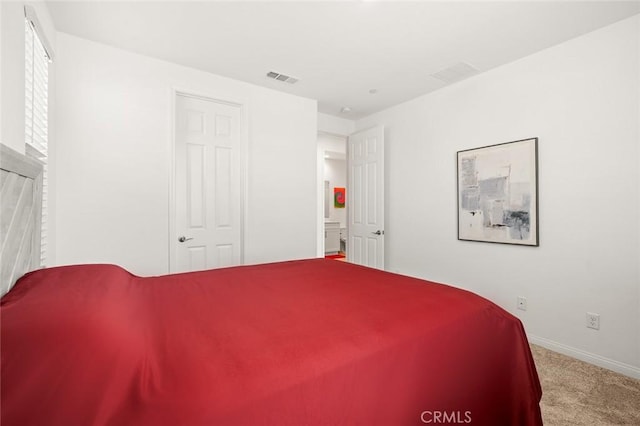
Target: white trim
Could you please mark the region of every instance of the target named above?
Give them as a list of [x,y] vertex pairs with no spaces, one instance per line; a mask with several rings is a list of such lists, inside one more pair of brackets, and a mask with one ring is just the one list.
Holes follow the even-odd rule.
[[169,245],[168,256],[169,273],[174,273],[176,269],[175,260],[175,245],[173,240],[176,236],[175,181],[175,140],[176,96],[184,96],[237,107],[240,109],[240,158],[241,168],[240,172],[241,200],[240,236],[241,240],[240,257],[240,264],[245,264],[245,249],[247,245],[247,232],[246,225],[248,221],[248,151],[249,144],[248,127],[248,107],[245,99],[223,99],[216,96],[197,91],[175,87],[171,87],[170,92],[170,133],[169,144],[170,161],[169,168],[170,172],[169,181],[169,234],[168,239]]
[[326,131],[321,130],[317,130],[319,131],[317,132],[319,136],[322,135],[335,137],[342,138],[348,138],[349,135],[345,135],[343,134]]
[[[319,259],[325,256],[324,250],[325,252],[324,224],[325,220],[324,213],[325,206],[324,183],[324,150],[321,149],[317,136],[316,141],[316,160],[317,166],[316,174],[318,190],[317,191],[317,223],[316,230],[317,234],[316,255]],[[322,134],[319,130],[318,136]]]
[[170,100],[169,98],[170,110],[168,119],[170,135],[168,139],[169,147],[169,171],[168,188],[169,192],[168,201],[169,224],[168,245],[168,273],[172,273],[176,271],[175,261],[176,257],[175,248],[173,241],[176,232],[175,183],[175,137],[176,105],[177,89],[171,88],[169,92]]
[[636,379],[640,379],[640,368],[635,366],[620,362],[575,348],[548,339],[528,334],[528,342],[541,346],[545,348],[583,361]]

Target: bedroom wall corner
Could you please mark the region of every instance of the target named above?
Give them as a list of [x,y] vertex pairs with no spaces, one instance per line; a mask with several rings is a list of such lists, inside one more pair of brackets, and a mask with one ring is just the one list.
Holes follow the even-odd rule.
[[315,232],[317,191],[315,170],[316,166],[317,101],[257,87],[252,98],[249,146],[249,198],[247,231],[251,242],[244,252],[247,263],[259,263],[316,257],[317,237]]
[[[387,140],[387,265],[389,270],[463,287],[491,299],[521,319],[529,334],[548,347],[629,375],[640,376],[640,148],[640,14],[358,121],[357,129],[383,123]],[[527,138],[539,137],[540,248],[458,241],[456,237],[456,151]],[[600,331],[586,328],[586,311],[601,314]],[[528,311],[516,310],[516,296],[528,297]]]

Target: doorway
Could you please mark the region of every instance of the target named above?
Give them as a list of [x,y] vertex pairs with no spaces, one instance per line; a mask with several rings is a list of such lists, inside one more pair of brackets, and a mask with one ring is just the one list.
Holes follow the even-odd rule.
[[244,146],[243,140],[242,105],[179,93],[175,93],[172,192],[170,234],[170,272],[186,272],[243,264],[243,169]]
[[318,132],[318,151],[321,158],[321,174],[320,178],[322,182],[323,226],[322,234],[324,237],[322,255],[334,257],[347,256],[348,248],[347,240],[348,230],[347,209],[343,194],[348,197],[347,178],[347,159],[346,155],[347,145],[347,136]]

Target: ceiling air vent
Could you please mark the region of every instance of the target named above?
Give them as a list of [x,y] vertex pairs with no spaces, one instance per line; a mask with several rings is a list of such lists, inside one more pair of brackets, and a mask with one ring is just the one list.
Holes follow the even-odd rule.
[[271,71],[266,74],[266,76],[273,79],[291,84],[298,82],[298,78],[291,77],[286,75]]
[[450,84],[467,78],[479,73],[480,71],[474,67],[469,64],[462,62],[460,62],[433,74],[431,76],[444,82]]

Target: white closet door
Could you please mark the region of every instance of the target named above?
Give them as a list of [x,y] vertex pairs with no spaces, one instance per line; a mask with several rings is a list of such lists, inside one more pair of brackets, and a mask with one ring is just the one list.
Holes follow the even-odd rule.
[[241,112],[239,106],[179,95],[176,99],[175,169],[175,216],[174,255],[172,272],[194,271],[241,264],[242,255],[242,229],[241,143],[240,126]]

